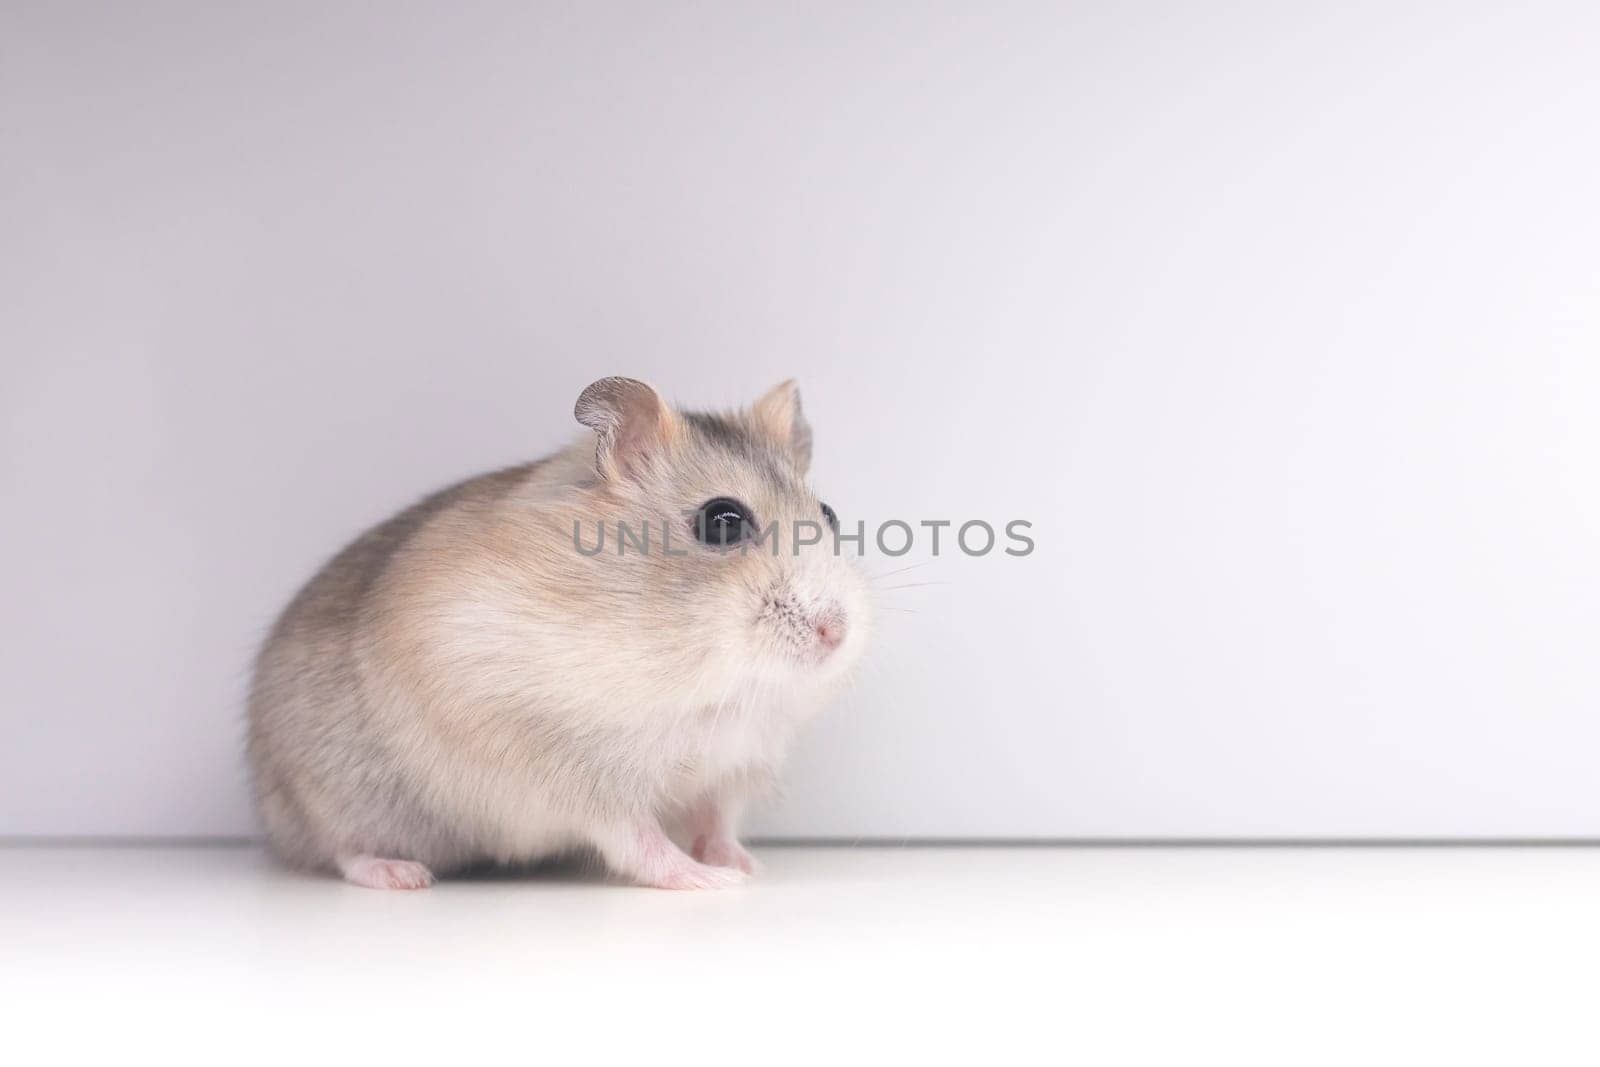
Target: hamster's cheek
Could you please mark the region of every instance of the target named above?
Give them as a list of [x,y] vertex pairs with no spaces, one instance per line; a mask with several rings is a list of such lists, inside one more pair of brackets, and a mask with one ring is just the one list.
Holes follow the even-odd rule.
[[697,639],[710,650],[739,662],[760,651],[760,632],[759,619],[769,581],[765,560],[731,554],[726,557],[709,559],[691,575],[684,593],[688,606],[686,624]]

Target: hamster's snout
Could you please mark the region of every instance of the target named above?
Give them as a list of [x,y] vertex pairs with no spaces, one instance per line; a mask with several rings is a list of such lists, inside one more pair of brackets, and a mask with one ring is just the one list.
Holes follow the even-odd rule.
[[759,621],[785,651],[786,655],[806,664],[816,666],[833,659],[835,653],[845,645],[851,633],[850,613],[844,604],[830,598],[819,603],[785,592],[769,596],[764,605]]
[[766,574],[755,613],[754,636],[765,654],[763,661],[785,677],[805,681],[831,682],[840,678],[854,664],[871,629],[871,608],[862,579],[848,561],[821,552],[784,563]]
[[848,632],[848,623],[843,611],[837,609],[824,614],[818,621],[816,625],[817,638],[824,649],[831,652],[842,644]]

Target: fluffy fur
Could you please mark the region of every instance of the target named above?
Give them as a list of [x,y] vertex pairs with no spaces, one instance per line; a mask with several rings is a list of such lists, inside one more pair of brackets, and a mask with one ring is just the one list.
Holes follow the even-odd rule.
[[[435,494],[363,535],[322,568],[288,605],[259,654],[249,702],[249,755],[269,844],[284,861],[380,888],[420,888],[438,874],[481,862],[522,863],[587,846],[620,876],[643,884],[685,889],[733,884],[755,868],[736,835],[745,802],[771,788],[793,731],[833,695],[861,648],[867,629],[866,585],[830,541],[794,552],[789,534],[797,521],[820,521],[820,502],[804,481],[812,441],[792,382],[780,385],[742,414],[675,413],[647,385],[627,379],[604,379],[583,392],[575,413],[592,432],[545,460],[475,478]],[[689,523],[697,507],[714,497],[734,497],[781,531],[780,551],[718,552],[694,541]],[[649,532],[649,550],[618,553],[617,524]],[[586,551],[605,527],[605,550],[587,557],[574,546],[575,523]]]

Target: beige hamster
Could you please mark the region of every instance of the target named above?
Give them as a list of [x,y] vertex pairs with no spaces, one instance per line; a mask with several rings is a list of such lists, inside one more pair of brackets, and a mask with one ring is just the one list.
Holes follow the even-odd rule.
[[825,526],[838,521],[804,481],[813,443],[794,383],[779,384],[744,412],[713,415],[673,410],[648,384],[606,377],[582,391],[574,414],[589,431],[560,453],[526,465],[478,477],[435,494],[366,533],[321,569],[289,604],[259,653],[249,700],[249,757],[268,843],[285,862],[377,888],[422,888],[442,873],[480,863],[520,864],[576,849],[592,849],[620,878],[662,888],[710,888],[737,884],[757,867],[736,836],[743,806],[772,785],[793,732],[840,688],[863,645],[869,627],[866,583]]

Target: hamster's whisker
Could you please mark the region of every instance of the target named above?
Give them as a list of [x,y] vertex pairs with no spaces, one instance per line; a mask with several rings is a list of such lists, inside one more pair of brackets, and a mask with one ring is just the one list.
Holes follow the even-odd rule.
[[907,583],[893,586],[877,587],[883,592],[933,586],[944,586],[952,583],[945,581],[925,581],[919,582]]
[[879,574],[868,574],[869,579],[873,581],[880,581],[887,578],[910,571],[932,565],[933,560],[928,560],[922,562],[898,568]]

